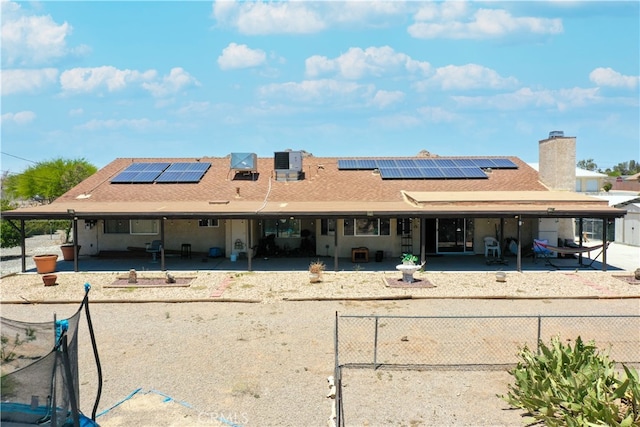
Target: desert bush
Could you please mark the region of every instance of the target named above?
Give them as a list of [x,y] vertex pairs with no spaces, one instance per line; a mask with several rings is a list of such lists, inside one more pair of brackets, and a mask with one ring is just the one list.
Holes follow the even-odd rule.
[[558,337],[554,337],[549,346],[541,342],[537,353],[526,347],[520,349],[518,366],[508,372],[515,378],[515,383],[509,386],[508,394],[500,396],[512,406],[526,410],[533,418],[547,426],[594,426],[601,425],[627,427],[632,426],[640,426],[640,383],[636,370],[623,365],[624,375],[620,376],[614,362],[606,354],[599,351],[593,342],[585,343],[578,336],[573,347],[563,344]]

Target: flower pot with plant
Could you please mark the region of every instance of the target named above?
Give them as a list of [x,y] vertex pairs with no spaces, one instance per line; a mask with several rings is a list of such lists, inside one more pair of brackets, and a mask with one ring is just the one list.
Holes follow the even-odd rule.
[[[72,221],[68,221],[68,224],[64,231],[63,241],[60,247],[63,257],[63,261],[75,261],[75,253],[73,239],[71,239],[71,234],[73,223]],[[81,246],[78,244],[77,249],[78,253],[79,253]]]
[[310,281],[311,283],[315,283],[320,281],[322,277],[322,274],[325,268],[325,263],[319,260],[317,260],[310,263],[309,268],[309,275]]

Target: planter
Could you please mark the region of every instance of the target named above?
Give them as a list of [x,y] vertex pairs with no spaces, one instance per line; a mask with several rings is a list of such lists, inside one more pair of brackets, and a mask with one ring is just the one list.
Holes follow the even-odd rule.
[[501,271],[495,273],[496,277],[496,281],[499,282],[506,282],[506,273]]
[[57,277],[57,275],[53,274],[46,274],[42,276],[42,279],[44,283],[44,286],[52,286],[56,285]]
[[309,279],[311,283],[316,283],[321,281],[321,275],[318,273],[309,273]]
[[[62,252],[64,262],[65,261],[71,261],[75,260],[74,248],[72,244],[65,244],[60,247]],[[79,244],[78,246],[78,254],[80,251],[81,246]]]
[[414,281],[413,274],[424,266],[420,265],[416,265],[412,263],[404,263],[396,266],[396,267],[402,274],[402,278],[403,282],[408,283],[413,283]]
[[42,255],[38,255],[32,256],[36,266],[37,273],[41,274],[52,273],[56,271],[56,266],[58,255],[56,254],[46,254]]

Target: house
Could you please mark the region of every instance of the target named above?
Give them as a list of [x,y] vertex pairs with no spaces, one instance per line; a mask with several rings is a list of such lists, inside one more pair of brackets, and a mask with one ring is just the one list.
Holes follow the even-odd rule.
[[[603,186],[607,181],[608,175],[601,173],[576,167],[575,170],[576,178],[575,187],[575,191],[579,193],[597,194],[602,191]],[[529,163],[530,166],[536,170],[539,170],[539,163]]]
[[74,221],[74,240],[81,248],[80,255],[97,255],[104,252],[144,250],[152,241],[159,240],[165,251],[189,251],[249,259],[249,270],[253,256],[295,256],[317,254],[341,258],[366,260],[373,256],[395,257],[408,252],[419,254],[422,259],[431,254],[466,255],[484,253],[484,236],[494,236],[504,243],[508,240],[518,242],[518,259],[531,245],[534,238],[545,238],[555,245],[557,239],[575,239],[574,219],[597,218],[606,223],[624,215],[625,211],[608,206],[607,202],[575,192],[575,137],[554,136],[539,142],[540,172],[516,157],[439,157],[428,154],[420,157],[364,157],[360,158],[316,157],[300,151],[276,151],[273,157],[259,158],[254,153],[232,153],[225,157],[175,158],[118,158],[50,204],[4,212],[4,218],[13,221],[32,219],[70,219]]

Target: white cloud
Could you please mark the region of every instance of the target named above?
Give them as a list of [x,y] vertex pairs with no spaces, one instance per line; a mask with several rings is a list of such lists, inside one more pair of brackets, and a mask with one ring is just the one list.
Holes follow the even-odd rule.
[[119,120],[92,120],[76,127],[74,129],[92,131],[111,130],[126,129],[136,131],[156,130],[166,126],[166,122],[161,120],[159,121],[155,121],[147,119],[123,119]]
[[531,17],[514,17],[508,11],[501,9],[480,9],[474,12],[467,7],[470,3],[454,1],[439,3],[429,3],[422,8],[414,15],[415,23],[408,27],[408,31],[411,36],[422,39],[443,38],[459,39],[476,38],[497,38],[522,33],[545,35],[563,33],[562,21],[558,19]]
[[0,75],[1,79],[1,90],[3,96],[12,94],[29,92],[34,93],[44,88],[49,85],[55,84],[58,76],[58,70],[54,68],[46,68],[37,70],[25,69],[2,70]]
[[404,92],[400,91],[390,91],[380,90],[376,92],[371,101],[371,104],[380,108],[385,108],[391,105],[396,104],[402,101],[405,97]]
[[3,16],[1,33],[2,59],[4,66],[29,66],[45,64],[73,53],[82,52],[87,48],[83,46],[76,49],[70,49],[67,45],[66,41],[73,28],[66,22],[60,24],[55,22],[50,15],[43,16],[30,15],[24,12],[18,3],[4,0],[0,2]]
[[376,117],[370,120],[371,124],[378,126],[391,129],[398,129],[405,130],[409,128],[418,126],[422,124],[419,118],[409,114],[395,114],[395,115],[380,117]]
[[590,81],[602,87],[619,87],[633,89],[638,86],[640,80],[640,76],[626,76],[610,68],[595,68],[589,75]]
[[318,14],[314,11],[304,2],[264,2],[260,1],[252,2],[221,1],[214,3],[213,10],[214,16],[220,23],[235,26],[243,34],[254,35],[296,33],[300,34],[317,32],[324,29],[326,25]]
[[36,115],[33,111],[22,111],[17,113],[6,113],[1,115],[0,123],[5,124],[10,123],[14,123],[18,125],[24,125],[30,123],[35,119]]
[[422,107],[417,110],[421,116],[430,122],[437,123],[448,122],[452,122],[457,119],[457,115],[440,107]]
[[280,34],[307,34],[320,32],[336,26],[355,26],[373,28],[387,27],[391,19],[396,16],[402,18],[407,11],[407,2],[399,1],[376,0],[360,1],[326,1],[322,2],[292,1],[232,1],[225,0],[213,2],[213,16],[219,25],[235,27],[240,33],[251,35]]
[[113,92],[125,89],[129,84],[153,80],[156,75],[156,71],[152,70],[141,72],[133,70],[120,70],[111,66],[103,66],[91,68],[76,68],[64,71],[60,77],[60,83],[64,92],[82,92],[87,93],[104,89],[106,88],[109,92]]
[[370,47],[364,50],[360,48],[351,48],[345,53],[334,59],[330,59],[324,56],[312,56],[306,60],[306,76],[315,77],[329,73],[335,73],[344,78],[351,79],[359,79],[366,76],[378,77],[389,74],[397,74],[401,72],[421,73],[426,74],[430,69],[430,63],[414,60],[406,54],[396,52],[390,46]]
[[175,94],[187,87],[201,85],[198,81],[183,69],[180,67],[176,67],[171,70],[169,75],[163,77],[161,82],[143,82],[142,87],[150,92],[155,97],[163,97]]
[[457,66],[451,65],[438,68],[433,76],[427,80],[416,85],[419,90],[423,90],[430,86],[438,86],[445,90],[490,89],[498,89],[513,88],[518,85],[517,79],[513,77],[502,77],[494,70],[475,64],[467,64],[462,66]]
[[285,97],[292,101],[322,103],[334,99],[340,100],[349,99],[362,99],[371,96],[374,88],[370,85],[361,85],[356,83],[325,79],[326,80],[311,80],[303,81],[299,83],[291,82],[280,84],[272,84],[261,87],[258,93],[264,97],[273,97],[278,96]]
[[265,63],[266,59],[266,54],[264,51],[257,49],[250,49],[246,44],[239,45],[235,43],[230,43],[227,47],[223,49],[222,53],[217,60],[219,67],[223,70],[239,69],[244,68],[256,67]]
[[596,88],[585,89],[581,88],[576,88],[556,90],[545,90],[535,91],[529,88],[523,88],[514,92],[492,96],[480,96],[476,97],[462,96],[456,96],[452,98],[461,106],[465,107],[485,109],[510,110],[519,110],[529,108],[554,109],[558,111],[565,111],[571,108],[576,108],[596,104],[602,101],[599,96],[599,90]]

